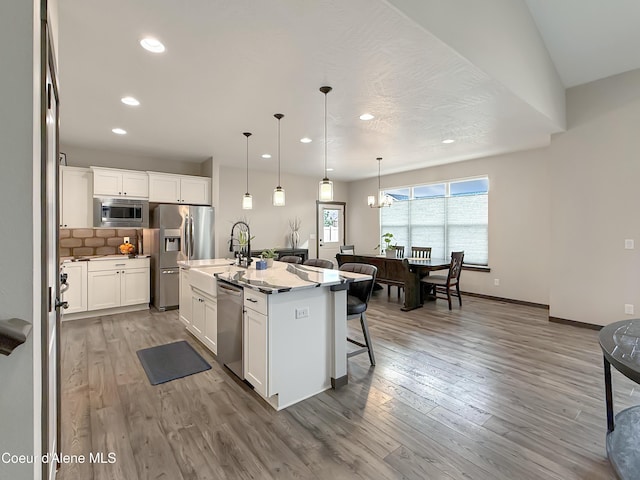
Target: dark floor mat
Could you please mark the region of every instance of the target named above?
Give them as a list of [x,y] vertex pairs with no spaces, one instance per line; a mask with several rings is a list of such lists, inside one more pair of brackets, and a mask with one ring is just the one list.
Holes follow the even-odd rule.
[[156,385],[211,369],[211,367],[187,341],[180,341],[172,343],[140,350],[136,352],[145,371],[152,385]]

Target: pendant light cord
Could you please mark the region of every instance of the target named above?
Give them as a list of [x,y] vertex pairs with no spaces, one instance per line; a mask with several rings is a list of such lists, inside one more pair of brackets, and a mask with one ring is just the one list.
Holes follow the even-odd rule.
[[281,117],[279,118],[278,119],[278,187],[282,186],[281,185],[281,172],[280,151],[280,121],[282,117]]
[[324,95],[324,131],[324,178],[327,178],[327,95],[328,91]]
[[248,195],[249,191],[249,138],[252,134],[249,132],[243,132],[243,134],[246,138],[246,192]]

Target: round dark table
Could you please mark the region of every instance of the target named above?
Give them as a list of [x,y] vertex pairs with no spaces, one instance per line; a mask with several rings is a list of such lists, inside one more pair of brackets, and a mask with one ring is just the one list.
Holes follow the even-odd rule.
[[638,479],[640,475],[640,406],[631,407],[620,412],[614,418],[611,379],[611,365],[624,375],[635,382],[640,384],[640,319],[633,319],[616,322],[606,326],[600,331],[599,342],[603,353],[607,418],[607,431],[606,445],[608,457],[617,475],[622,479]]

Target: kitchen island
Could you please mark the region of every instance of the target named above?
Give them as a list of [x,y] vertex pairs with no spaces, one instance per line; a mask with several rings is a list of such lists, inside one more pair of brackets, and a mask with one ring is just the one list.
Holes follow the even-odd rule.
[[[190,273],[210,269],[217,272],[204,273],[224,282],[243,289],[242,343],[243,377],[275,410],[280,410],[332,387],[337,388],[347,383],[347,350],[346,293],[350,282],[368,280],[369,276],[314,267],[277,262],[265,270],[255,270],[255,261],[250,268],[227,266],[220,269],[220,261],[209,265],[191,266]],[[224,341],[225,333],[218,322],[217,340]],[[216,293],[209,291],[210,299]]]

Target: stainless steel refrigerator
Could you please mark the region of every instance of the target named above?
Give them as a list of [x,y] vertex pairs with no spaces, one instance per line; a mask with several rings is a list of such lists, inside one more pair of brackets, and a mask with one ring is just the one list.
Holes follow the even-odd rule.
[[215,231],[214,222],[214,211],[213,207],[162,204],[157,206],[153,211],[151,229],[145,229],[143,233],[144,245],[144,253],[151,255],[151,291],[153,295],[153,304],[160,311],[179,307],[179,272],[178,261],[186,260],[210,259],[215,257],[214,238]]

